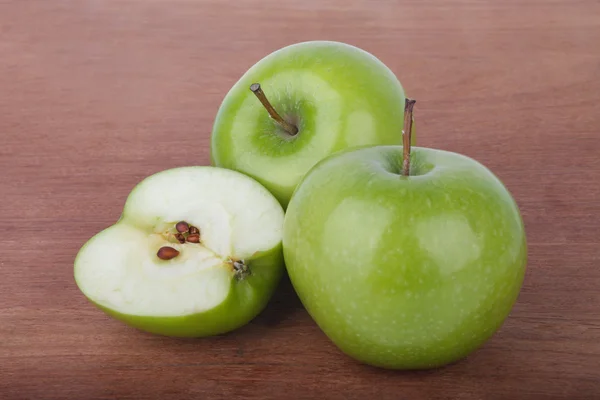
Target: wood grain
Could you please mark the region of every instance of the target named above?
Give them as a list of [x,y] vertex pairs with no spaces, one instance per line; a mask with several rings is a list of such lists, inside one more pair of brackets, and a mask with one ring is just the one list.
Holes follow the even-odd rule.
[[[0,399],[177,399],[181,398],[312,399],[600,399],[600,18],[600,2],[593,0],[448,0],[384,1],[304,0],[295,2],[242,0],[237,2],[175,0],[1,1],[0,9]],[[410,95],[418,100],[417,114],[420,145],[462,152],[485,163],[505,182],[522,208],[529,239],[529,265],[521,296],[505,326],[483,348],[464,361],[436,371],[413,373],[384,371],[360,365],[340,354],[309,318],[286,281],[269,308],[250,325],[230,335],[206,340],[175,340],[144,334],[117,323],[91,307],[77,290],[71,271],[76,250],[92,235],[118,219],[127,193],[145,176],[170,167],[209,163],[208,146],[212,120],[225,93],[246,69],[269,52],[294,42],[317,39],[339,40],[357,45],[377,55],[397,73]]]

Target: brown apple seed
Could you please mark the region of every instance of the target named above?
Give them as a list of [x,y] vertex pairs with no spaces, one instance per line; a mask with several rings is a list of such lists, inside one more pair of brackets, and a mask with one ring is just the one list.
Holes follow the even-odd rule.
[[184,221],[181,221],[176,224],[176,230],[180,233],[188,232],[189,228],[189,224],[188,223]]
[[180,254],[180,252],[174,248],[168,246],[164,246],[159,249],[156,256],[162,260],[170,260],[176,257]]
[[191,234],[187,236],[187,241],[191,243],[199,243],[200,241],[200,236],[197,234]]

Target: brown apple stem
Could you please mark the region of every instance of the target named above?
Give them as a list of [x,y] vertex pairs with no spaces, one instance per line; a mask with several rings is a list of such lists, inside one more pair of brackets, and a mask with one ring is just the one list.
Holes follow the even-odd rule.
[[293,136],[298,133],[298,129],[296,126],[289,123],[282,118],[273,107],[262,90],[259,83],[253,83],[250,87],[250,89],[256,96],[260,101],[268,112],[271,118],[277,122],[287,133]]
[[402,176],[410,176],[410,164],[411,142],[411,138],[413,119],[413,107],[417,100],[409,99],[407,98],[405,102],[404,119],[404,126],[402,134],[403,136],[403,161]]

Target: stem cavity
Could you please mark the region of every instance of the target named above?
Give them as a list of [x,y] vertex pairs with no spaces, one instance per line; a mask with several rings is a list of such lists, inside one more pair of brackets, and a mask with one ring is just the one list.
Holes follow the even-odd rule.
[[262,90],[259,83],[253,83],[250,87],[250,89],[256,96],[260,101],[267,111],[272,119],[276,121],[289,135],[293,136],[298,133],[298,129],[296,126],[289,123],[282,118],[273,107]]
[[413,108],[416,100],[406,98],[405,102],[404,117],[404,125],[402,133],[403,137],[403,159],[402,176],[410,176],[410,164],[411,142],[411,138],[413,119]]

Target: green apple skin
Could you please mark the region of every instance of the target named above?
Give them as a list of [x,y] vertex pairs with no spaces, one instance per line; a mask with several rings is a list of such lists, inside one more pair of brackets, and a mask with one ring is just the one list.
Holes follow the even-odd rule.
[[518,296],[525,273],[527,258],[526,234],[517,203],[495,175],[475,160],[455,153],[423,148],[413,148],[411,176],[401,176],[402,146],[376,146],[341,152],[321,161],[303,179],[293,196],[286,213],[283,238],[284,258],[291,281],[304,306],[321,329],[342,352],[363,363],[390,369],[427,369],[442,366],[462,359],[481,346],[497,331],[509,314]]
[[[305,173],[320,160],[338,151],[355,146],[401,144],[405,95],[403,87],[392,71],[371,53],[347,44],[328,41],[313,41],[290,45],[270,54],[251,67],[227,93],[216,115],[211,136],[211,161],[214,165],[242,172],[254,178],[270,190],[285,208],[296,186]],[[255,82],[260,83],[266,96],[282,117],[299,128],[299,132],[294,136],[289,135],[273,120],[249,88]]]
[[[201,227],[203,223],[193,208],[202,197],[204,188],[199,188],[195,179],[206,174],[212,174],[217,187],[231,197],[230,193],[238,193],[238,199],[229,201],[233,204],[242,204],[246,214],[255,215],[257,222],[247,231],[257,236],[261,235],[261,230],[273,224],[264,217],[269,213],[275,216],[271,218],[281,223],[273,227],[281,232],[283,223],[283,209],[275,198],[255,180],[240,173],[211,166],[194,166],[175,168],[159,172],[146,178],[130,192],[119,220],[95,235],[82,246],[74,260],[74,276],[76,284],[90,303],[108,315],[130,326],[149,333],[173,337],[205,337],[228,333],[246,325],[265,309],[285,272],[281,240],[275,241],[271,238],[267,247],[256,250],[242,258],[251,273],[240,279],[235,277],[231,266],[221,266],[214,268],[224,272],[226,285],[218,290],[225,292],[224,299],[214,306],[200,312],[169,315],[132,314],[120,312],[115,305],[111,307],[96,300],[92,294],[87,292],[83,270],[91,258],[89,254],[94,246],[109,240],[121,231],[136,232],[151,236],[166,222],[158,215],[148,215],[148,208],[140,206],[141,198],[148,196],[142,192],[153,185],[165,185],[164,190],[154,191],[158,203],[163,202],[173,204],[180,203],[176,212],[186,221],[194,221],[194,225]],[[262,208],[256,211],[249,202],[255,201],[243,194],[251,191],[258,192],[262,198]],[[99,268],[111,262],[105,260],[103,255],[95,252]],[[177,258],[162,265],[165,270],[177,268]],[[158,247],[166,244],[161,240],[146,249],[154,253]],[[121,248],[132,247],[133,239],[124,239]],[[175,187],[169,187],[163,182],[180,181]],[[206,274],[201,271],[188,274],[188,281],[195,274]],[[124,262],[123,267],[131,268],[132,262]],[[200,246],[194,243],[181,246]],[[106,246],[109,253],[111,246]],[[181,250],[183,255],[188,250]],[[181,220],[175,217],[174,222]],[[224,279],[221,274],[218,279]],[[176,287],[172,291],[177,293]]]

